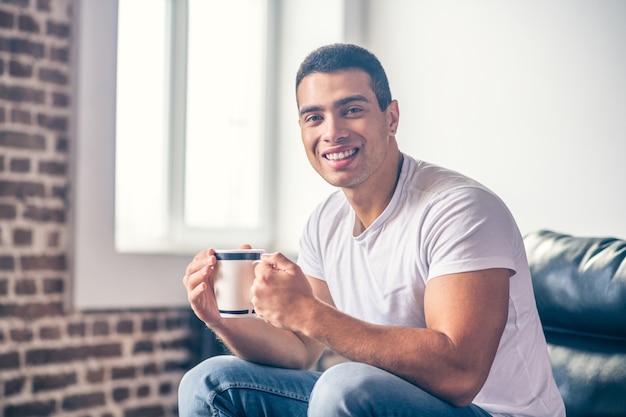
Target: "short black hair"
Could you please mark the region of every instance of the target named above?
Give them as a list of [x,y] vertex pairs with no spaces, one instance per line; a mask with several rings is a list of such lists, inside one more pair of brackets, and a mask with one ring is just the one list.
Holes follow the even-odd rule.
[[303,78],[308,75],[314,73],[329,73],[341,70],[352,69],[360,69],[367,73],[370,77],[372,85],[372,89],[376,96],[380,109],[384,111],[392,101],[391,93],[387,77],[382,65],[376,56],[367,50],[359,46],[351,44],[337,43],[320,47],[309,54],[305,59],[300,66],[296,76],[296,92]]

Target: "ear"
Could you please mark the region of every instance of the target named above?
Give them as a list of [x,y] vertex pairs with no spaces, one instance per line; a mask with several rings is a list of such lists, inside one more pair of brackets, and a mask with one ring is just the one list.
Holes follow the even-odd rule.
[[386,110],[387,115],[388,119],[390,132],[394,135],[397,131],[399,122],[399,106],[397,100],[393,100],[388,106]]

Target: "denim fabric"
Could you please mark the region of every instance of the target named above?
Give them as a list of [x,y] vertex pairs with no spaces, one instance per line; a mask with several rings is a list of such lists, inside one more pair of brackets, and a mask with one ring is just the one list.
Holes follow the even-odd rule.
[[264,366],[252,363],[230,356],[216,356],[201,363],[187,373],[182,380],[179,389],[179,416],[184,417],[232,417],[236,416],[255,417],[259,416],[272,417],[332,417],[336,416],[357,417],[363,416],[396,417],[410,416],[457,417],[489,417],[488,413],[476,406],[458,408],[436,398],[406,381],[380,369],[365,364],[349,362],[336,365],[323,373],[310,371],[291,370]]

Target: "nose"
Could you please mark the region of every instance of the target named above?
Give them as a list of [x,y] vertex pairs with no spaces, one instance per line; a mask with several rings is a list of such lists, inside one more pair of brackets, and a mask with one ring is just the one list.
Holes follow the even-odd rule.
[[349,132],[344,122],[341,118],[327,116],[324,122],[323,140],[330,143],[341,142],[348,138]]

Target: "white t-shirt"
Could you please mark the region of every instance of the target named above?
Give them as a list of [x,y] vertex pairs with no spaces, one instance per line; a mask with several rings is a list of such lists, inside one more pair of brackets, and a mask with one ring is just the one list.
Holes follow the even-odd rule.
[[332,194],[316,208],[310,217],[301,238],[298,263],[305,274],[326,281],[336,307],[347,314],[371,323],[386,325],[425,327],[424,308],[424,290],[429,280],[442,275],[493,268],[508,268],[511,272],[508,319],[489,377],[473,402],[494,415],[546,417],[565,416],[563,403],[553,378],[545,340],[536,308],[522,237],[510,212],[497,196],[480,184],[458,173],[405,156],[397,187],[388,206],[370,227],[357,236],[353,236],[355,214],[341,190]]

